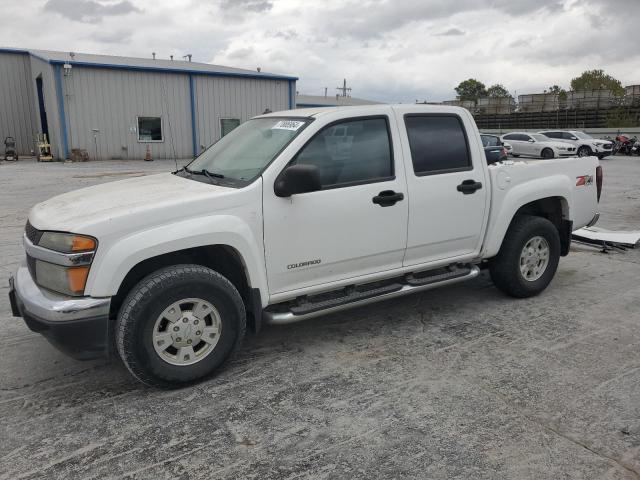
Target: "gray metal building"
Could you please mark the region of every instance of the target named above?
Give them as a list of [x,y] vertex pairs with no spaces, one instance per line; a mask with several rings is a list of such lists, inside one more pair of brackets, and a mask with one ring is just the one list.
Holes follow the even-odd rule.
[[72,149],[86,149],[91,159],[143,159],[149,145],[153,158],[186,158],[194,156],[240,123],[267,110],[275,111],[295,108],[296,77],[260,72],[186,61],[135,58],[35,50],[0,49],[0,143],[7,135],[16,138],[19,153],[25,155],[34,149],[34,138],[37,133],[47,133],[56,159],[69,158]]

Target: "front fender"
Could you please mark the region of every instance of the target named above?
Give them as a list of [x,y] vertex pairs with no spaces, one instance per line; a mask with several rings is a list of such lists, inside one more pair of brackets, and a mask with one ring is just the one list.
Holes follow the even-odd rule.
[[264,267],[263,250],[261,242],[262,234],[257,225],[252,228],[247,222],[236,216],[215,214],[210,216],[192,218],[139,231],[118,239],[107,245],[100,244],[89,275],[85,292],[93,297],[105,297],[115,295],[124,278],[133,267],[144,260],[164,254],[190,248],[212,245],[227,245],[237,250],[242,257],[246,268],[249,282],[252,288],[259,288],[261,292],[268,292]]
[[[568,175],[556,175],[545,178],[543,183],[538,179],[533,179],[504,190],[495,189],[488,231],[488,235],[484,245],[482,254],[483,258],[491,258],[497,254],[511,222],[517,211],[524,205],[544,198],[557,197],[561,198],[563,209],[563,218],[571,220],[569,206],[572,205],[572,185]],[[493,181],[494,186],[499,182]]]

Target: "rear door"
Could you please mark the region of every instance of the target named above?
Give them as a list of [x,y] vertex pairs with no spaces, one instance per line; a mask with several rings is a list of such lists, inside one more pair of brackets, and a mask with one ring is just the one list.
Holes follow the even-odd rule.
[[486,177],[486,163],[481,141],[471,115],[454,109],[451,113],[417,113],[410,107],[396,107],[405,161],[409,199],[409,224],[404,266],[460,261],[473,257],[479,253],[483,237],[488,206],[490,186]]

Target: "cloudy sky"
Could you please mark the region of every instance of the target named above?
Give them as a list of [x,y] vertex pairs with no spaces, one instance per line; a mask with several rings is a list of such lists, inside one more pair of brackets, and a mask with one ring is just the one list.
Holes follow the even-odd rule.
[[0,0],[4,19],[0,21],[0,46],[151,57],[151,51],[166,59],[172,53],[176,59],[189,52],[196,61],[298,75],[300,93],[322,94],[327,86],[331,95],[345,77],[353,96],[391,102],[433,101],[454,98],[457,83],[472,76],[488,84],[503,83],[512,94],[539,92],[553,83],[567,88],[571,78],[587,69],[602,68],[622,81],[624,85],[640,83],[640,27],[638,23],[638,0],[343,0],[337,1],[251,0]]

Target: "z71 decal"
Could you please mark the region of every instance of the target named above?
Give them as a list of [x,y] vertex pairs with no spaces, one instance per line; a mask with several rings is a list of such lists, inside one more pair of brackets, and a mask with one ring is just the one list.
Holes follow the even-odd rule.
[[583,176],[580,176],[576,177],[576,186],[588,186],[593,184],[593,176],[591,175],[587,175]]

